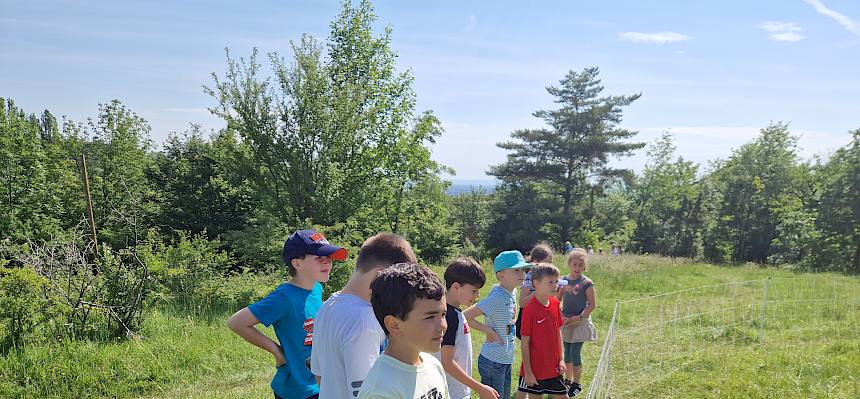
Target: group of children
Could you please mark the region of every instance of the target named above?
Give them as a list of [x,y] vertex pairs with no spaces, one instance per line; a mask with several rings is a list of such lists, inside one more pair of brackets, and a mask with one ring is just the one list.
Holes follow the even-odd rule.
[[[302,229],[289,236],[284,245],[283,258],[291,278],[261,300],[233,314],[227,325],[245,340],[273,354],[277,370],[271,384],[275,398],[365,399],[369,398],[440,399],[470,399],[472,390],[482,399],[510,398],[516,341],[519,337],[522,356],[516,398],[551,396],[558,398],[573,397],[581,393],[581,343],[597,340],[590,316],[596,305],[593,282],[582,274],[586,267],[586,252],[578,248],[567,253],[569,274],[564,277],[552,263],[552,250],[544,244],[534,247],[527,262],[519,250],[504,251],[494,259],[493,268],[499,284],[492,287],[487,297],[474,304],[487,278],[480,264],[471,258],[458,258],[446,266],[443,283],[431,269],[420,265],[409,243],[397,234],[381,233],[367,239],[361,246],[353,273],[344,288],[322,303],[322,283],[327,282],[334,261],[347,259],[347,249],[330,244],[320,232]],[[486,334],[477,362],[480,381],[471,376],[473,364],[471,328]],[[260,324],[273,327],[278,343],[272,340],[255,327]]]

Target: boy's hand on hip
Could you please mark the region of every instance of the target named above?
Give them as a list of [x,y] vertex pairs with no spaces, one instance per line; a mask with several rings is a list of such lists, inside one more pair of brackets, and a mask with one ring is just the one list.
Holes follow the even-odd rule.
[[276,367],[279,367],[285,364],[286,364],[286,360],[284,354],[280,352],[279,352],[274,355],[275,359]]
[[480,399],[498,399],[499,395],[497,391],[493,388],[487,385],[483,385],[475,391],[479,394]]

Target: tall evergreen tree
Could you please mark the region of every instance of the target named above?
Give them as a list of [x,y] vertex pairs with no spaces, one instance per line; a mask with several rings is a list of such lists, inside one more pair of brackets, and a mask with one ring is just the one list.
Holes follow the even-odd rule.
[[622,120],[622,109],[638,99],[641,95],[621,96],[604,95],[598,68],[590,67],[580,72],[570,71],[560,82],[560,86],[546,88],[561,108],[534,112],[534,116],[542,119],[549,128],[517,130],[510,135],[516,140],[499,143],[498,146],[510,152],[505,163],[491,167],[489,174],[497,177],[505,182],[536,182],[541,192],[557,202],[547,209],[555,238],[566,241],[572,235],[575,220],[575,208],[583,197],[592,194],[594,186],[603,186],[611,180],[625,176],[629,170],[612,168],[607,166],[610,157],[630,155],[633,150],[642,148],[645,144],[627,141],[638,133],[618,126]]

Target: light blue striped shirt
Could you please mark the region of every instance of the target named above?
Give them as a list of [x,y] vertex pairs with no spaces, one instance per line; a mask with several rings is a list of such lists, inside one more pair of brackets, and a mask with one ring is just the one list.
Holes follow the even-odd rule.
[[484,324],[492,328],[499,336],[502,342],[484,342],[480,354],[489,360],[502,364],[512,364],[514,359],[515,340],[514,325],[514,319],[517,302],[515,295],[497,284],[491,290],[486,298],[477,303],[478,308],[484,313]]

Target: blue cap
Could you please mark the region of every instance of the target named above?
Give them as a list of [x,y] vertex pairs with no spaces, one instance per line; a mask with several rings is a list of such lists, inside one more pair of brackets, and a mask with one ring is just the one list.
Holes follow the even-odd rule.
[[494,265],[494,271],[497,272],[508,269],[517,269],[529,267],[533,265],[526,262],[521,252],[517,250],[510,250],[502,252],[495,257],[493,267]]
[[340,261],[347,259],[348,251],[344,248],[330,244],[324,235],[314,230],[300,230],[290,235],[284,244],[282,258],[285,264],[289,264],[291,260],[308,254],[319,256],[327,256],[334,260]]

